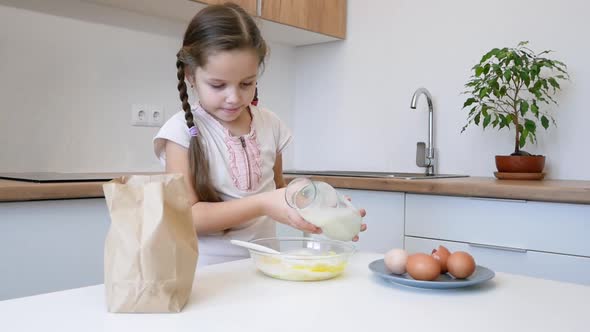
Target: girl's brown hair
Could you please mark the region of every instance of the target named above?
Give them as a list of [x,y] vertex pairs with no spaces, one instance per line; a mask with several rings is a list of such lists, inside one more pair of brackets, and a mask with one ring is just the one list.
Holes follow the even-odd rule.
[[[260,32],[253,19],[238,5],[231,3],[220,5],[211,5],[198,12],[189,24],[184,35],[182,47],[178,53],[176,62],[178,83],[178,89],[188,128],[195,126],[188,98],[187,88],[184,77],[187,72],[193,74],[197,67],[205,67],[208,56],[217,52],[241,49],[253,49],[259,57],[259,64],[263,65],[267,50],[266,44]],[[199,201],[216,202],[221,200],[211,182],[209,175],[209,164],[205,154],[199,132],[198,136],[191,136],[189,148],[189,155],[190,167],[195,179],[194,187]]]

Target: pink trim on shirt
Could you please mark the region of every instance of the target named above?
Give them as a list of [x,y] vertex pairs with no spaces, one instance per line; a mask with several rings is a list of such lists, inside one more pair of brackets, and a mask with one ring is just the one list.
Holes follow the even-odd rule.
[[[196,108],[197,112],[203,114],[205,119],[219,128],[223,131],[225,135],[224,139],[229,154],[231,175],[233,183],[239,190],[250,192],[255,191],[259,188],[262,178],[262,161],[260,147],[256,137],[256,133],[254,126],[255,116],[253,111],[249,110],[251,117],[250,132],[242,136],[232,136],[228,129],[224,127],[221,123],[207,112],[199,105]],[[242,138],[244,141],[245,147],[242,146]]]
[[262,178],[261,163],[261,157],[260,148],[256,138],[256,132],[254,129],[249,135],[241,136],[225,136],[225,142],[229,153],[231,174],[234,185],[239,189],[243,191],[253,191],[257,190]]

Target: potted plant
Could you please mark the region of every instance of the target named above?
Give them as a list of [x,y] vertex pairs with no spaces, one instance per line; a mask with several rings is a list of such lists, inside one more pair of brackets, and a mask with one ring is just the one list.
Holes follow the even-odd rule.
[[514,152],[509,156],[496,156],[496,165],[499,172],[518,173],[529,173],[542,174],[545,162],[545,156],[533,155],[521,149],[529,142],[536,143],[536,134],[539,123],[546,130],[552,122],[555,126],[555,120],[543,107],[552,104],[557,104],[553,96],[561,87],[559,82],[563,80],[570,80],[565,63],[545,57],[552,51],[536,53],[527,47],[528,42],[522,41],[514,48],[495,48],[484,54],[479,63],[472,67],[473,74],[465,85],[468,97],[464,104],[462,109],[469,109],[467,124],[463,127],[462,132],[471,124],[481,125],[484,129],[489,126],[499,129],[514,130]]

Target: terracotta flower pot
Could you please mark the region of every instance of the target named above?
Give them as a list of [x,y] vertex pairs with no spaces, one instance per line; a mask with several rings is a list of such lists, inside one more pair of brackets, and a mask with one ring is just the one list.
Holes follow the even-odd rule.
[[496,166],[499,172],[516,173],[542,173],[545,163],[545,156],[538,155],[540,156],[495,156]]

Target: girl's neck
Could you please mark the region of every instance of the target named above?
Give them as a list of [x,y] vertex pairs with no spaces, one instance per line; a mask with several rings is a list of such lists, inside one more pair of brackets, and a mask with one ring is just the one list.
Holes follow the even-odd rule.
[[229,122],[223,121],[214,116],[206,110],[199,104],[200,109],[206,113],[228,131],[231,136],[241,136],[246,135],[250,133],[253,119],[253,116],[249,105],[245,110],[241,112],[240,116],[233,121]]
[[220,122],[229,132],[233,136],[241,136],[249,134],[251,129],[252,117],[251,111],[249,106],[240,115],[237,119],[231,122]]

